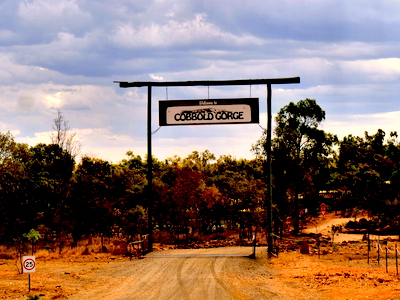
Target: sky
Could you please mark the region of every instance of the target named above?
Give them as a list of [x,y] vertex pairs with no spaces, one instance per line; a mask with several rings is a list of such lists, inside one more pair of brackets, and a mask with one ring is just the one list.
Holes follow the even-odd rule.
[[[350,134],[363,136],[365,131],[372,135],[382,128],[388,136],[391,131],[400,131],[399,85],[400,81],[400,2],[395,0],[190,0],[0,0],[0,133],[11,132],[16,141],[34,146],[38,143],[49,143],[54,119],[59,109],[83,145],[81,155],[88,155],[116,163],[127,157],[127,150],[143,157],[147,154],[147,88],[121,88],[113,81],[171,81],[252,79],[300,77],[301,84],[272,85],[272,110],[274,115],[286,104],[308,98],[315,99],[327,115],[320,128],[341,138]],[[216,156],[229,155],[238,158],[254,159],[251,147],[260,137],[266,125],[266,85],[249,86],[199,87],[154,87],[152,91],[152,154],[162,160],[175,155],[184,158],[193,151],[201,152],[208,150]],[[158,100],[239,98],[258,97],[260,105],[260,124],[224,125],[158,126]]]

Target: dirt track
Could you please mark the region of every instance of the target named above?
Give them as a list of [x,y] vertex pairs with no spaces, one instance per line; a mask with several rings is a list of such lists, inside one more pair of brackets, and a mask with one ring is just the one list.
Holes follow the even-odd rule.
[[[331,214],[325,218],[320,218],[314,226],[311,224],[308,228],[303,231],[306,233],[321,233],[325,235],[331,235],[330,231],[333,225],[341,225],[343,226],[350,221],[354,221],[354,218],[345,218],[335,217]],[[345,241],[362,241],[363,237],[363,234],[336,233],[334,237],[334,241],[338,243]],[[393,240],[398,238],[398,236],[381,236],[381,239],[390,237]],[[369,235],[371,239],[377,239],[377,236],[373,235]]]
[[[54,257],[55,253],[43,250],[37,254],[38,270],[32,277],[32,289],[28,297],[39,296],[42,300],[51,299],[89,300],[106,299],[112,300],[133,299],[232,299],[236,300],[283,299],[307,300],[312,299],[358,300],[371,299],[400,299],[400,276],[396,275],[393,254],[396,239],[389,243],[392,255],[389,261],[389,270],[385,273],[385,265],[376,261],[376,251],[372,251],[370,264],[366,261],[367,245],[362,242],[339,244],[340,237],[348,241],[353,235],[341,234],[335,238],[337,249],[321,256],[300,254],[298,250],[279,253],[279,258],[267,259],[265,247],[257,247],[256,260],[245,257],[252,253],[252,247],[234,247],[203,249],[167,250],[153,252],[143,259],[135,259],[131,261],[125,257],[91,251],[87,254],[87,248],[71,249],[60,257]],[[14,260],[0,259],[0,299],[27,300],[27,274],[16,274]],[[318,225],[318,232],[325,232],[331,225],[343,223],[341,219],[334,220],[326,219]],[[331,245],[324,250],[332,250]],[[358,241],[363,235],[357,235]],[[316,228],[310,228],[315,232]]]
[[[300,295],[298,291],[290,297],[291,292],[285,289],[285,296],[279,292],[280,287],[273,283],[273,275],[263,260],[244,257],[252,253],[252,249],[248,247],[230,247],[225,248],[178,250],[162,251],[162,255],[156,252],[143,259],[120,263],[106,269],[103,277],[99,276],[97,280],[69,298],[71,300],[86,300],[109,299],[117,300],[150,299],[164,300],[177,299],[216,299],[220,300],[229,299],[307,299],[308,296]],[[265,249],[258,248],[261,256]],[[241,253],[243,256],[233,256]]]
[[[181,250],[167,250],[157,251],[145,258],[129,261],[129,258],[102,253],[91,252],[85,255],[80,254],[84,248],[80,249],[78,254],[66,253],[61,257],[53,258],[50,253],[39,253],[37,258],[38,270],[32,277],[32,290],[28,295],[26,274],[17,274],[14,261],[5,259],[0,260],[0,299],[23,300],[36,295],[44,300],[57,299],[85,300],[108,299],[232,299],[236,300],[261,299],[290,299],[301,300],[316,299],[355,300],[374,299],[378,300],[400,299],[400,276],[396,275],[393,254],[389,262],[389,271],[385,273],[385,265],[376,261],[376,251],[372,253],[371,262],[367,263],[365,242],[338,244],[337,251],[322,256],[301,254],[297,251],[281,252],[278,258],[267,259],[265,246],[257,248],[256,260],[245,257],[251,253],[252,247],[235,247]],[[390,242],[389,246],[393,252],[395,242]]]

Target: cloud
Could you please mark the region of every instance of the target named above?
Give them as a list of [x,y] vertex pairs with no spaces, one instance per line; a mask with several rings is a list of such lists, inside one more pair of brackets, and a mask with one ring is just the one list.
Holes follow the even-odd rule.
[[389,137],[390,132],[397,131],[399,130],[399,127],[400,111],[394,111],[392,112],[375,114],[342,116],[343,115],[328,115],[326,120],[321,127],[326,131],[337,135],[341,139],[346,136],[350,134],[357,136],[364,137],[364,133],[367,132],[371,135],[376,133],[380,129],[384,130]]
[[20,30],[26,30],[25,41],[39,43],[48,42],[60,32],[64,31],[67,29],[69,33],[80,34],[86,31],[86,28],[91,27],[92,18],[90,13],[83,10],[79,5],[83,1],[61,0],[57,1],[43,0],[34,0],[32,1],[20,1],[16,15],[20,23]]
[[205,14],[197,14],[194,19],[181,22],[171,20],[167,23],[162,25],[154,23],[144,27],[135,28],[132,23],[118,27],[114,35],[110,37],[110,40],[120,46],[134,49],[144,47],[159,48],[163,49],[173,47],[173,48],[187,46],[205,48],[212,48],[230,45],[230,47],[235,46],[261,45],[263,43],[261,39],[247,35],[238,36],[231,33],[222,31],[217,26],[207,21]]
[[224,3],[209,2],[204,4],[211,20],[223,28],[232,28],[237,31],[246,31],[253,35],[267,39],[275,39],[322,42],[331,41],[339,42],[344,41],[359,41],[363,42],[382,41],[389,39],[398,39],[395,29],[399,21],[397,17],[400,11],[400,4],[394,1],[378,1],[369,0],[361,2],[341,0],[315,1],[317,0],[295,1],[288,0],[252,1],[247,3],[238,0],[229,2],[229,6]]
[[31,112],[33,107],[35,103],[35,100],[31,95],[23,94],[19,96],[17,104],[17,111],[23,113],[27,113]]
[[164,80],[163,77],[153,74],[150,74],[149,77],[154,80],[158,80],[159,81]]
[[[0,2],[1,17],[0,22],[0,129],[14,132],[33,143],[45,137],[59,108],[84,140],[87,152],[97,152],[116,161],[117,154],[123,156],[126,150],[146,151],[147,88],[120,89],[113,81],[184,80],[274,78],[301,76],[301,84],[272,86],[273,113],[291,101],[295,102],[307,98],[315,98],[327,114],[326,129],[331,128],[342,134],[347,130],[357,132],[364,127],[373,132],[383,124],[399,127],[395,118],[386,119],[387,114],[398,111],[399,61],[400,46],[398,33],[400,4],[395,1],[306,0],[301,2],[292,0],[214,1],[159,0],[139,1],[122,0],[111,2],[102,0],[6,0]],[[201,127],[161,130],[154,135],[155,155],[190,153],[192,149],[200,151],[210,148],[211,152],[247,155],[252,144],[260,135],[260,127],[221,126]],[[256,97],[260,97],[260,112],[265,116],[266,86],[246,86],[206,87],[185,87],[153,88],[152,132],[158,128],[157,100]]]
[[5,45],[12,42],[16,37],[16,34],[10,30],[0,30],[0,41],[2,45]]
[[349,73],[358,73],[360,78],[363,73],[369,82],[374,82],[375,84],[381,82],[389,82],[398,81],[400,78],[400,58],[392,57],[394,58],[384,58],[373,60],[366,61],[364,60],[360,60],[348,62],[343,62],[343,68],[344,72]]

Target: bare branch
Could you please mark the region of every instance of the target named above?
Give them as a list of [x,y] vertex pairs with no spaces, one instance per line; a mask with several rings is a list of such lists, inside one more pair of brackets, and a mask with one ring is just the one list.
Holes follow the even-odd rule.
[[61,111],[58,108],[57,113],[57,117],[53,120],[53,124],[52,129],[54,130],[51,134],[50,139],[51,137],[51,143],[59,145],[63,149],[67,151],[71,156],[75,158],[79,154],[82,147],[81,140],[76,138],[76,133],[70,131],[69,122],[65,118]]

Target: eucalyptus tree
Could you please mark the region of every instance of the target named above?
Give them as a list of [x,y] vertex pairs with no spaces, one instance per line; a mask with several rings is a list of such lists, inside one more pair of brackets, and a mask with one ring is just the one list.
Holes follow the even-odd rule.
[[[309,204],[313,204],[319,188],[329,179],[326,176],[327,172],[323,172],[326,177],[322,180],[317,180],[323,169],[328,167],[329,156],[333,156],[332,145],[337,142],[337,137],[327,133],[317,128],[325,118],[325,111],[317,104],[315,99],[306,98],[295,103],[291,102],[287,105],[280,109],[275,119],[276,126],[274,130],[274,137],[272,141],[272,153],[273,177],[274,199],[275,207],[279,212],[282,220],[289,212],[293,215],[294,234],[299,232],[299,195],[309,191]],[[253,146],[253,150],[258,157],[266,156],[266,133]],[[292,204],[289,210],[287,204]],[[314,184],[319,183],[319,187]]]
[[262,160],[257,158],[252,160],[242,159],[237,159],[229,155],[222,155],[217,160],[212,169],[211,181],[226,199],[223,212],[223,218],[229,229],[238,229],[242,232],[244,228],[250,229],[260,225],[260,214],[262,214],[263,202],[265,191],[265,184],[263,176],[262,164]]
[[29,198],[37,211],[42,212],[41,218],[37,221],[43,223],[46,227],[54,231],[58,232],[60,251],[61,252],[63,245],[63,236],[66,230],[65,224],[67,217],[66,205],[70,199],[71,180],[75,164],[75,161],[68,151],[62,149],[59,145],[53,144],[39,144],[30,148],[31,156],[28,162],[25,164],[26,172],[28,172],[31,179],[32,186],[29,192]]
[[194,151],[187,156],[182,162],[183,166],[191,168],[194,168],[204,173],[209,173],[210,171],[210,162],[215,160],[215,155],[208,150],[206,150],[200,153],[198,151]]
[[390,135],[389,140],[385,140],[386,133],[379,128],[376,133],[370,136],[366,131],[363,137],[349,135],[343,138],[340,143],[338,164],[334,182],[335,186],[339,193],[338,204],[341,209],[350,212],[354,211],[355,209],[368,211],[374,215],[380,214],[386,207],[385,202],[389,202],[394,201],[397,195],[390,195],[389,190],[394,191],[392,179],[396,179],[395,175],[400,166],[400,146],[395,141],[397,135],[394,131]]
[[115,200],[113,196],[112,165],[108,162],[100,159],[88,157],[83,157],[80,164],[77,167],[74,174],[74,180],[73,197],[70,203],[72,226],[75,241],[83,235],[94,234],[101,234],[110,235],[114,223],[113,216],[113,206]]
[[0,133],[0,218],[0,242],[12,243],[13,239],[32,228],[34,220],[37,216],[36,212],[29,209],[27,206],[29,188],[31,181],[29,174],[25,171],[25,162],[29,160],[31,156],[28,145],[15,142],[13,135],[9,132],[5,133]]

